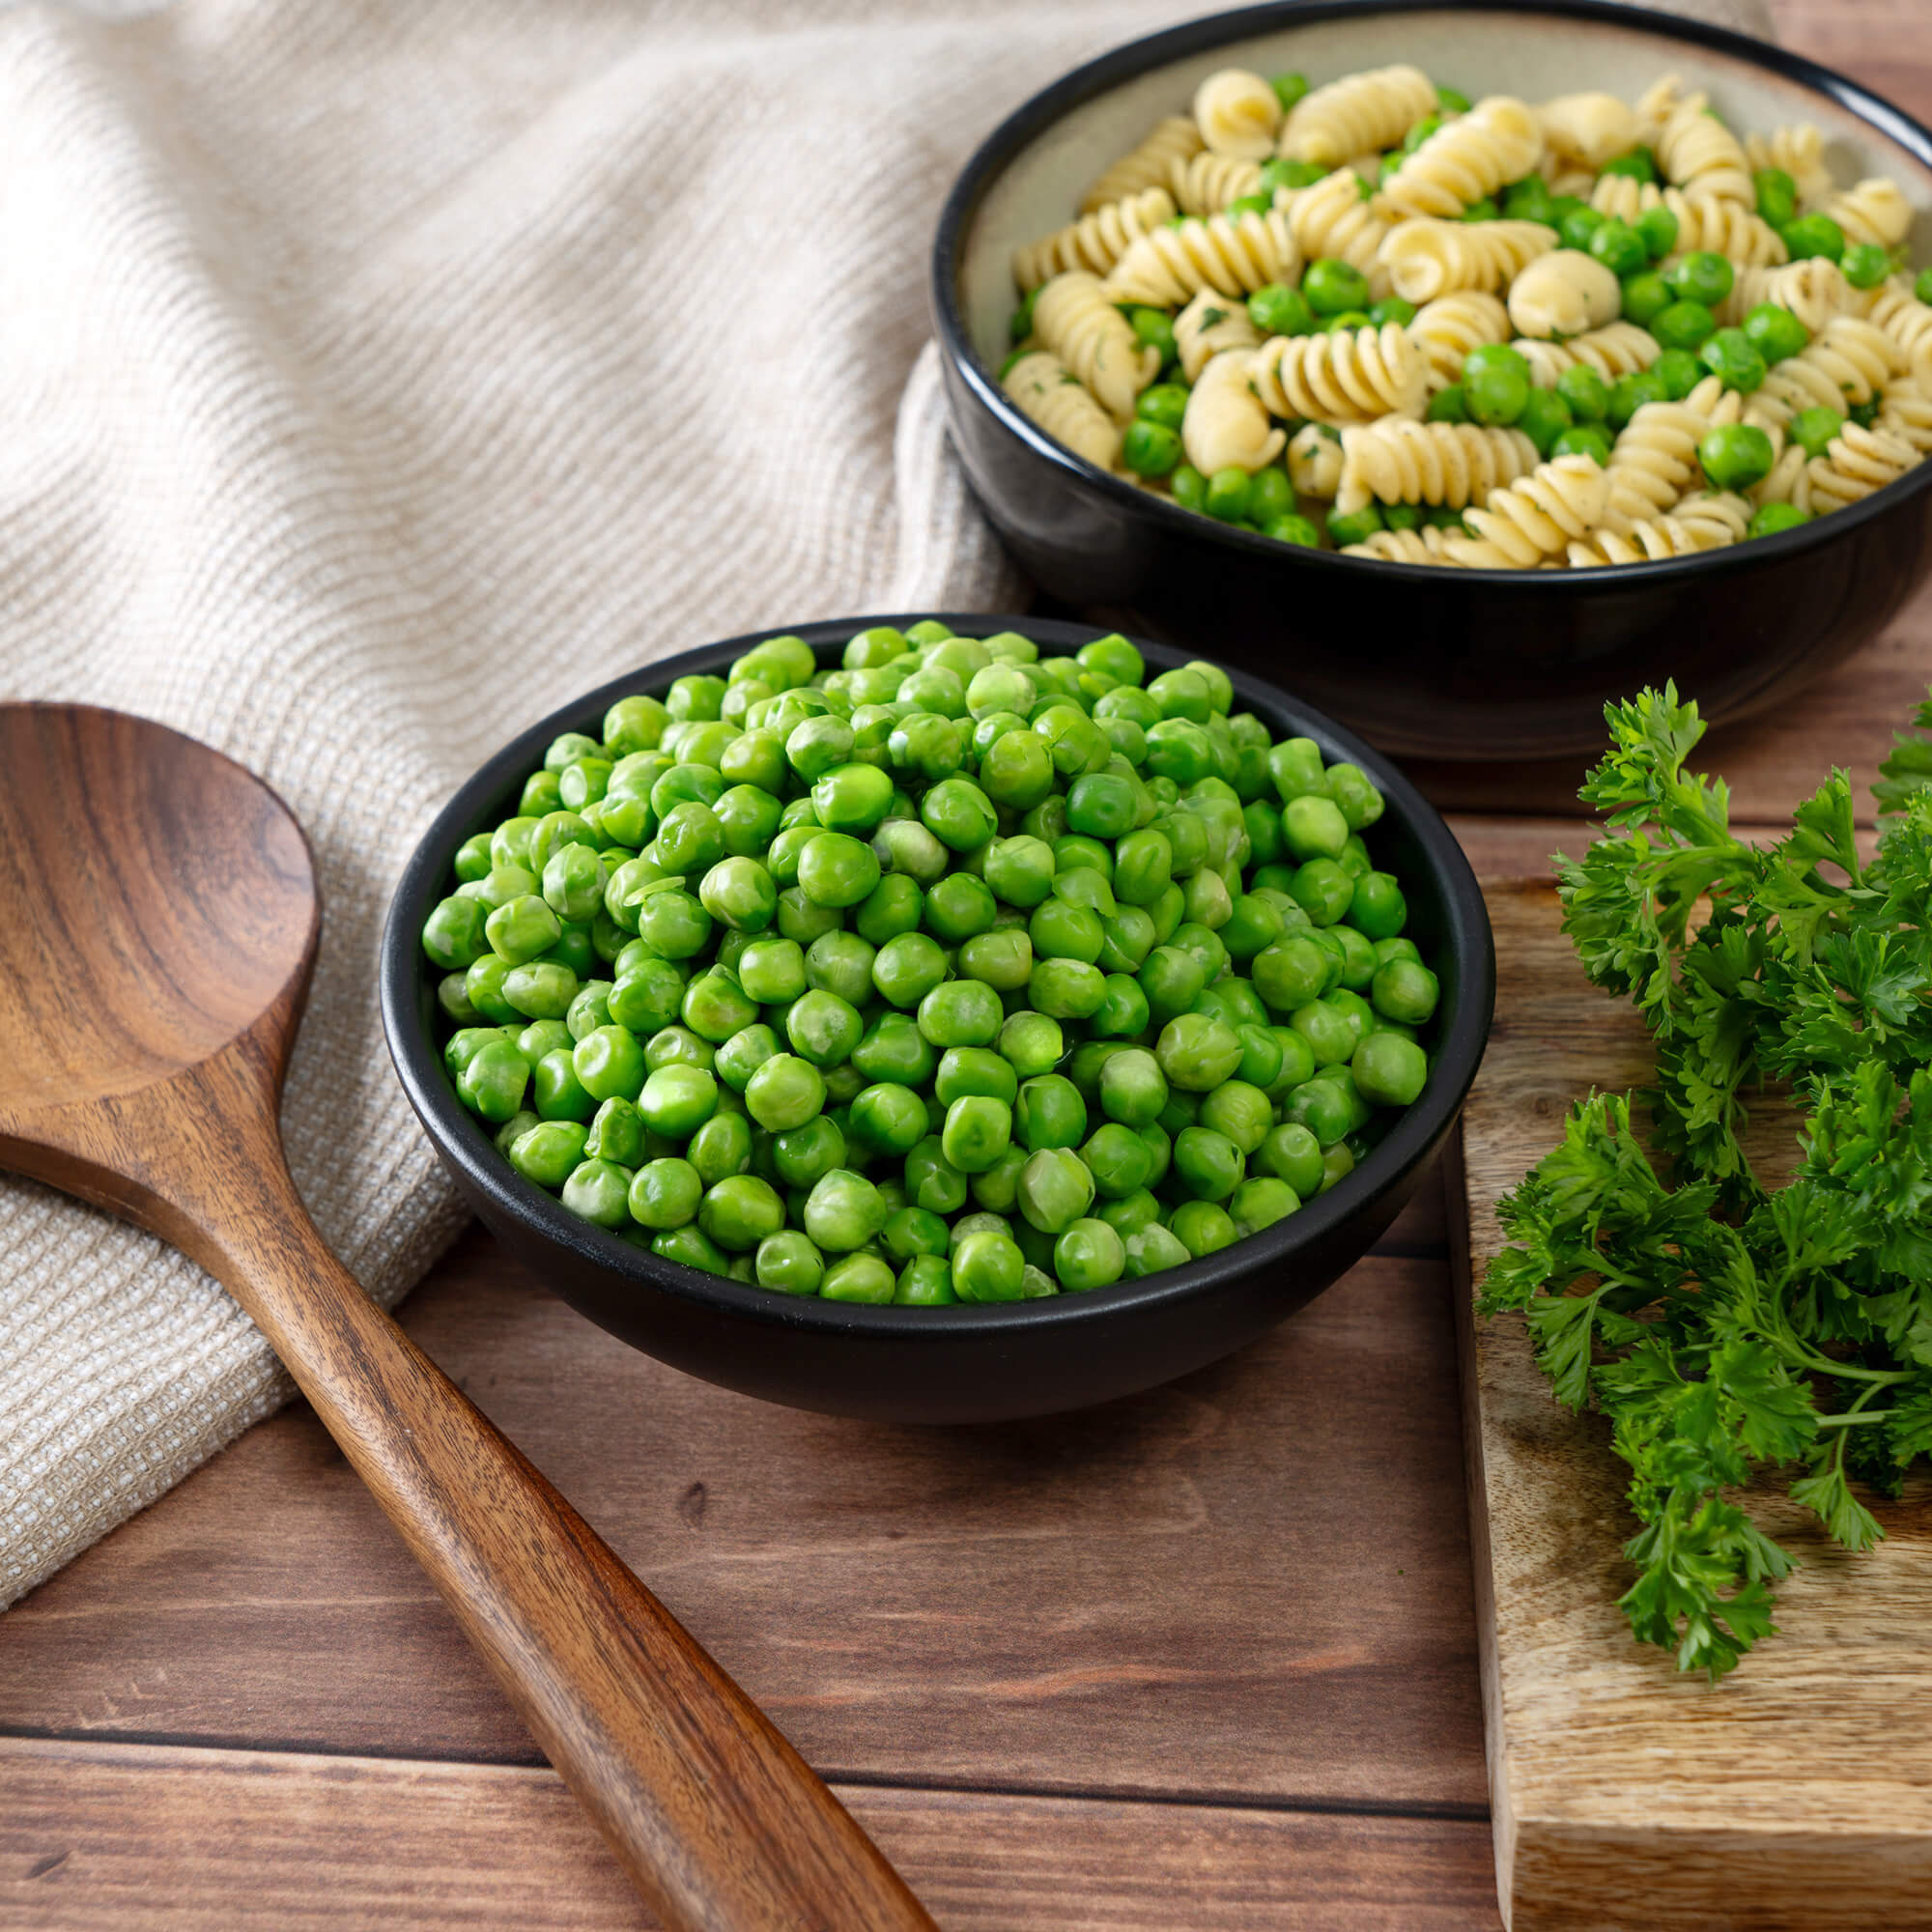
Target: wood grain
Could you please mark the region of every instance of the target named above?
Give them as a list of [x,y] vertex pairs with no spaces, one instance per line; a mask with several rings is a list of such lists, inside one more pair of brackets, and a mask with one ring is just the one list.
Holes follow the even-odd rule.
[[[547,1771],[225,1751],[0,1742],[0,1927],[12,1932],[639,1932],[654,1924],[554,1776]],[[1068,1932],[1494,1932],[1486,1829],[1479,1822],[844,1787],[840,1794],[932,1903],[949,1932],[1002,1932],[1030,1924]]]
[[932,1921],[800,1755],[542,1477],[335,1261],[313,1227],[282,1161],[276,1107],[319,931],[320,912],[301,831],[271,792],[231,761],[159,725],[89,706],[0,705],[0,1163],[117,1211],[179,1246],[221,1281],[257,1323],[648,1899],[680,1931],[916,1932]]
[[[1778,1590],[1779,1635],[1763,1643],[1721,1688],[1680,1677],[1662,1654],[1634,1645],[1614,1601],[1629,1581],[1620,1548],[1634,1529],[1604,1423],[1558,1407],[1535,1364],[1520,1319],[1475,1325],[1463,1296],[1468,1456],[1500,1893],[1516,1932],[1653,1923],[1727,1927],[1861,1928],[1932,1924],[1932,1483],[1917,1483],[1901,1504],[1875,1502],[1888,1541],[1857,1560],[1831,1547],[1814,1520],[1768,1487],[1752,1496],[1753,1511],[1802,1566]],[[1557,1139],[1565,1110],[1591,1088],[1619,1090],[1648,1075],[1646,1034],[1632,1011],[1587,985],[1559,928],[1554,894],[1538,884],[1488,888],[1499,967],[1496,1030],[1463,1117],[1468,1257],[1476,1277],[1501,1243],[1493,1205]]]
[[[995,1429],[898,1430],[784,1410],[708,1386],[642,1356],[582,1321],[476,1235],[404,1307],[409,1329],[535,1459],[827,1776],[1121,1794],[1483,1807],[1481,1738],[1446,1263],[1433,1258],[1367,1261],[1261,1345],[1168,1388],[1087,1414]],[[532,1762],[529,1740],[312,1418],[298,1408],[259,1429],[0,1619],[0,1727]]]

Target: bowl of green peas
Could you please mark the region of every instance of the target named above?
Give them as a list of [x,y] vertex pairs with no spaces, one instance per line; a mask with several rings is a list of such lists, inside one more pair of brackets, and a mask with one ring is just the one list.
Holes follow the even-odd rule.
[[879,1420],[997,1421],[1082,1406],[1170,1380],[1239,1348],[1301,1306],[1359,1259],[1400,1209],[1450,1129],[1479,1063],[1493,1008],[1493,952],[1480,890],[1447,827],[1397,770],[1332,723],[1257,679],[1159,645],[1056,620],[953,615],[841,619],[704,646],[611,682],[535,724],[474,775],[431,826],[396,892],[383,947],[383,1009],[393,1063],[431,1139],[473,1208],[513,1252],[591,1321],[686,1372],[774,1402]]

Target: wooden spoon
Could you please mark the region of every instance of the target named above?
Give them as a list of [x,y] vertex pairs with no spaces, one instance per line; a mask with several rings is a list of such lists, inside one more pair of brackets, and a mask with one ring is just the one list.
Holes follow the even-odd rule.
[[321,923],[311,859],[300,827],[277,798],[238,764],[160,725],[80,705],[4,705],[0,723],[0,1164],[70,1191],[161,1236],[219,1278],[248,1312],[412,1548],[654,1908],[670,1926],[717,1932],[899,1932],[935,1925],[869,1840],[790,1745],[535,1469],[367,1296],[323,1243],[288,1177],[278,1131],[278,1099]]

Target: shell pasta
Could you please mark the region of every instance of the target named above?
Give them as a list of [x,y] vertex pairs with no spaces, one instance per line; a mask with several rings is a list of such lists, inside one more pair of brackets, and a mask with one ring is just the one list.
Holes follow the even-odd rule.
[[1859,178],[1817,126],[1734,127],[1721,84],[1663,73],[1634,99],[1588,86],[1546,99],[1456,86],[1401,61],[1364,71],[1305,75],[1198,66],[1149,132],[1094,179],[1065,225],[1013,250],[1016,306],[1001,383],[1017,411],[1086,462],[1179,507],[1286,542],[1400,565],[1497,571],[1592,569],[1693,555],[1784,530],[1864,499],[1932,457],[1932,273],[1910,260],[1919,192],[1877,174]]

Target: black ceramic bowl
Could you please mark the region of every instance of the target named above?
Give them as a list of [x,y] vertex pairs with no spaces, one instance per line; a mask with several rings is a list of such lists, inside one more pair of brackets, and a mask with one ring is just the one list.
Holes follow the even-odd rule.
[[1914,260],[1932,263],[1932,133],[1855,82],[1784,51],[1702,23],[1585,0],[1509,0],[1476,9],[1414,0],[1292,0],[1202,18],[1123,46],[1060,79],[1010,115],[973,156],[945,205],[933,254],[931,292],[954,438],[974,490],[1011,551],[1039,584],[1068,605],[1126,611],[1152,635],[1277,676],[1392,753],[1455,758],[1537,757],[1597,747],[1604,704],[1671,676],[1712,721],[1741,717],[1784,698],[1874,638],[1927,571],[1932,465],[1924,465],[1864,502],[1789,533],[1690,558],[1576,573],[1460,571],[1305,552],[1187,513],[1078,459],[1028,421],[995,380],[1016,300],[1008,266],[1012,248],[1069,220],[1087,183],[1166,114],[1184,110],[1200,78],[1225,64],[1304,72],[1317,82],[1403,59],[1473,96],[1505,91],[1535,100],[1589,87],[1633,99],[1666,71],[1705,89],[1740,132],[1811,120],[1824,129],[1839,179],[1889,175],[1918,206]]
[[[667,1262],[585,1224],[514,1172],[456,1097],[441,1065],[435,983],[417,937],[428,911],[450,889],[452,858],[465,838],[501,822],[554,736],[577,728],[597,736],[604,712],[616,697],[694,672],[720,672],[759,639],[751,636],[718,643],[644,668],[563,707],[505,747],[458,792],[422,839],[399,885],[384,936],[381,975],[384,1025],[393,1061],[413,1108],[472,1208],[521,1261],[585,1316],[629,1343],[695,1376],[778,1403],[883,1420],[938,1423],[1002,1420],[1068,1409],[1152,1386],[1211,1361],[1259,1336],[1328,1286],[1377,1239],[1406,1201],[1453,1124],[1483,1052],[1494,1000],[1493,950],[1484,903],[1466,860],[1436,813],[1394,768],[1328,720],[1240,671],[1233,673],[1237,696],[1280,735],[1312,736],[1329,760],[1355,760],[1383,791],[1388,809],[1367,837],[1380,863],[1403,879],[1412,932],[1441,978],[1441,1002],[1431,1031],[1434,1064],[1425,1092],[1350,1177],[1282,1223],[1215,1256],[1140,1282],[1021,1304],[916,1309],[793,1298]],[[1098,633],[1087,627],[999,615],[948,616],[964,636],[1019,628],[1049,651],[1071,651]],[[860,617],[802,626],[799,633],[831,663],[857,629],[912,617]],[[1182,654],[1147,643],[1151,667],[1168,669]]]

